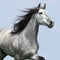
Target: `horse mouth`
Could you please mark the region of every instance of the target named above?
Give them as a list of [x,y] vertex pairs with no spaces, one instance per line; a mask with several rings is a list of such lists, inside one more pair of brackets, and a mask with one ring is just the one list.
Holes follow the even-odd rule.
[[47,26],[50,28],[51,28],[54,26],[52,25]]

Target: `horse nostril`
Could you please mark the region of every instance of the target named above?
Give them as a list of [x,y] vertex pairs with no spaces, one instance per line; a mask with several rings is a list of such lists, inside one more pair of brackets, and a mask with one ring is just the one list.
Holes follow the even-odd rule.
[[52,21],[50,21],[50,24],[52,24]]

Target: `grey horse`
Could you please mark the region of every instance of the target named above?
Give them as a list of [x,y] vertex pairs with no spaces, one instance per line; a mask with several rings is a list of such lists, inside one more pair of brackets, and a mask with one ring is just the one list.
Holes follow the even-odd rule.
[[38,40],[37,42],[37,37],[38,33],[39,25],[48,26],[46,27],[52,28],[54,25],[54,23],[51,18],[47,15],[46,10],[46,4],[44,4],[43,8],[40,3],[38,6],[30,9],[28,9],[22,12],[27,12],[24,16],[20,16],[17,18],[18,22],[14,24],[13,29],[7,29],[9,28],[1,29],[0,30],[0,60],[3,60],[5,56],[9,55],[15,58],[15,60],[45,60],[45,59],[37,54],[39,47]]

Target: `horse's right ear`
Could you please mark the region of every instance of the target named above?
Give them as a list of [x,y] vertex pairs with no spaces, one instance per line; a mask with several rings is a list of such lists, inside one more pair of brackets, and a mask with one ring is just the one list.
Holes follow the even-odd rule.
[[40,8],[41,4],[42,3],[39,3],[38,8]]

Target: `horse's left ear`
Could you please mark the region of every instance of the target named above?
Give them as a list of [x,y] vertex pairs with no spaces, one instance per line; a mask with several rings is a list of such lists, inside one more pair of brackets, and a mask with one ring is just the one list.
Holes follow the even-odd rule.
[[44,9],[46,9],[46,2],[44,5]]
[[40,8],[41,4],[42,3],[39,3],[38,8]]

